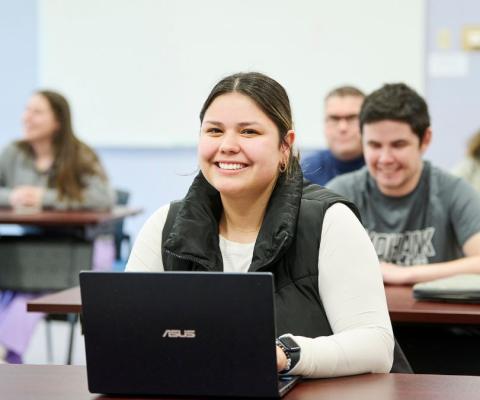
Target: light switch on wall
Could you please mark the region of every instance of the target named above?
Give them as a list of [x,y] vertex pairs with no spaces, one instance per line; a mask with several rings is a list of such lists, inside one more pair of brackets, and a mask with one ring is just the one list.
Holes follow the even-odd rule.
[[448,50],[451,49],[452,45],[452,33],[450,29],[444,28],[443,29],[439,29],[437,32],[436,39],[438,49],[444,50]]
[[480,51],[480,26],[465,26],[463,29],[463,46],[464,50],[471,51]]

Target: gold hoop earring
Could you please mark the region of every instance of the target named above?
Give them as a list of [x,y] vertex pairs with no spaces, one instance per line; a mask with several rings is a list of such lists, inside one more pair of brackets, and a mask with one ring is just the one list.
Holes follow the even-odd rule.
[[284,162],[282,162],[279,166],[279,172],[281,173],[285,173],[287,169],[287,164]]

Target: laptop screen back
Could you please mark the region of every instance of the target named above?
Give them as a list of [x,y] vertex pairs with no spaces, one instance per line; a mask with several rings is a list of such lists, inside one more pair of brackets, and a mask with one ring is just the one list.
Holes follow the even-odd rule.
[[270,273],[251,273],[245,274],[172,272],[158,273],[123,273],[81,272],[80,277],[89,390],[94,393],[219,396],[264,397],[278,397],[278,389],[276,368],[273,281]]

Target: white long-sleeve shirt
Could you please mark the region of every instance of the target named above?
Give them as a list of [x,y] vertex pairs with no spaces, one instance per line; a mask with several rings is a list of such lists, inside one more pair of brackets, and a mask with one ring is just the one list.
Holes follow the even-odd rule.
[[[301,358],[291,373],[308,377],[333,377],[373,372],[378,373],[385,373],[390,371],[393,361],[394,342],[377,255],[365,230],[349,208],[338,202],[328,209],[323,222],[318,261],[318,289],[333,335],[313,338],[293,336],[301,349]],[[125,271],[147,271],[158,272],[164,270],[161,253],[162,233],[170,205],[166,205],[155,212],[147,221],[139,233]],[[242,244],[230,241],[220,236],[220,246],[225,272],[247,272],[251,262],[255,243]]]

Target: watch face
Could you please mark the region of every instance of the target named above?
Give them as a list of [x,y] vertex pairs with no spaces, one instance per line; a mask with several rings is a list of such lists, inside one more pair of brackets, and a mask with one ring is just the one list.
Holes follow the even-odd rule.
[[279,339],[286,348],[291,352],[296,352],[300,350],[300,348],[296,342],[289,336],[283,336],[285,337],[280,337]]

